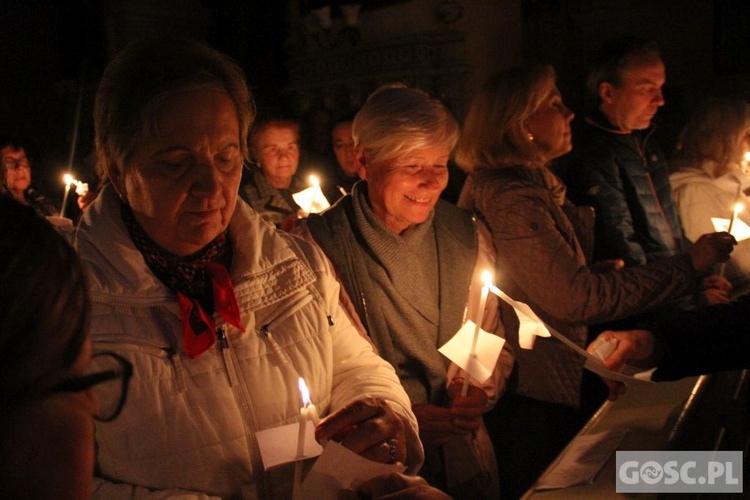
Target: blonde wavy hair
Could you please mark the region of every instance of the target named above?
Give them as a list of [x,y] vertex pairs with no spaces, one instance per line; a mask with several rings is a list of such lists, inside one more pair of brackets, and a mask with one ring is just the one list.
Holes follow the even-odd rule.
[[535,165],[543,161],[543,154],[525,130],[525,122],[540,106],[555,88],[556,75],[554,69],[547,65],[524,65],[511,68],[500,73],[489,79],[475,97],[464,122],[463,131],[456,150],[456,161],[460,168],[468,173],[487,168],[504,168]]
[[680,134],[672,163],[677,171],[698,166],[707,174],[715,178],[726,174],[741,160],[744,153],[743,140],[750,132],[750,104],[742,99],[712,97],[701,102],[693,111],[687,123]]

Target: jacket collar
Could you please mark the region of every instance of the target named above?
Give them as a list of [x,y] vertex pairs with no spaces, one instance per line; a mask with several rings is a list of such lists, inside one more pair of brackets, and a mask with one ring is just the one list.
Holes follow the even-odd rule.
[[[151,272],[141,254],[133,243],[120,216],[120,202],[113,188],[107,185],[82,218],[75,236],[74,243],[88,269],[93,299],[142,304],[152,304],[156,302],[176,301],[176,295],[170,290]],[[233,247],[233,258],[231,275],[238,301],[246,308],[256,309],[283,299],[296,292],[299,288],[315,281],[315,277],[309,267],[302,263],[273,226],[263,220],[245,202],[238,198],[236,208],[229,225],[229,231]]]

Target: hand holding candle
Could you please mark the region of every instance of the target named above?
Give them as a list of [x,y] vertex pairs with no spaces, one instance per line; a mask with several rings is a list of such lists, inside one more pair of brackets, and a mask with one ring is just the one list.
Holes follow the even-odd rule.
[[[733,214],[728,227],[727,232],[731,235],[734,223],[738,215],[744,208],[744,203],[737,201],[734,206],[733,210]],[[726,263],[721,263],[718,274],[720,276],[724,276],[726,271]],[[736,200],[738,200],[742,197],[741,187],[738,187],[737,191]]]

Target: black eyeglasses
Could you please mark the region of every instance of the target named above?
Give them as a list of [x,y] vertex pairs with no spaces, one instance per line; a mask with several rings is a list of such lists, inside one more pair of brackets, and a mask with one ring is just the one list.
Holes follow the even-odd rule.
[[109,422],[113,420],[119,415],[126,400],[129,383],[132,373],[132,364],[118,354],[111,352],[102,352],[92,355],[91,373],[83,376],[62,381],[53,388],[52,392],[79,392],[91,389],[97,397],[97,411],[93,418],[102,422]]

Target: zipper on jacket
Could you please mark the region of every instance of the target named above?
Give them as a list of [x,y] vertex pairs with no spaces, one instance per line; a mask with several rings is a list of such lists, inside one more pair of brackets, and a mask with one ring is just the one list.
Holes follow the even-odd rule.
[[171,347],[162,347],[161,349],[167,354],[172,362],[176,375],[176,379],[179,392],[186,392],[187,390],[184,367],[181,360],[181,356]]
[[232,362],[230,353],[228,340],[226,336],[226,330],[224,326],[217,328],[217,344],[227,375],[229,385],[233,387],[238,383],[238,379],[234,365]]
[[263,336],[267,339],[270,345],[272,350],[276,356],[283,364],[287,364],[293,366],[292,361],[288,354],[286,354],[279,344],[276,341],[269,329],[269,325],[267,324],[262,326],[260,331]]

